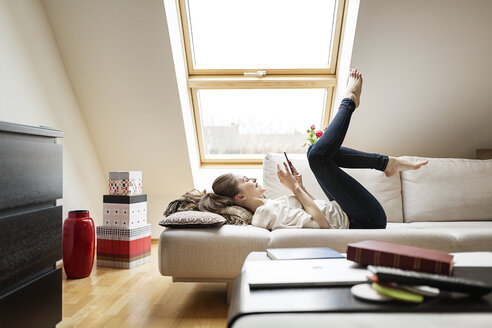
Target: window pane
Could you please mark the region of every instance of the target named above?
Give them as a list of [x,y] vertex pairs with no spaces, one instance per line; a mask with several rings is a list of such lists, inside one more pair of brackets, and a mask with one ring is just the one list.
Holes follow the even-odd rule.
[[266,153],[271,152],[306,153],[307,147],[303,147],[307,137],[307,129],[314,124],[319,128],[325,103],[326,89],[230,89],[225,90],[198,90],[198,95],[206,156],[210,158],[223,154],[231,155],[238,154],[246,155],[257,154],[261,157]]
[[328,67],[330,61],[335,15],[336,0],[188,0],[188,17],[190,24],[190,34],[195,68],[201,69],[274,68],[297,68]]

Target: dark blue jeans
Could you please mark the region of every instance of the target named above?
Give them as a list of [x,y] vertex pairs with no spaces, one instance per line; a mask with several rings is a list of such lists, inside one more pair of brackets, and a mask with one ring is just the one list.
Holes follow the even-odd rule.
[[335,200],[342,208],[348,216],[350,221],[350,228],[365,229],[385,229],[387,221],[386,215],[381,205],[369,191],[339,167],[350,168],[369,168],[384,171],[388,162],[388,156],[363,152],[341,146],[349,126],[351,116],[355,108],[355,103],[350,98],[344,98],[336,115],[321,138],[308,148],[307,155],[310,167],[322,189],[330,200]]

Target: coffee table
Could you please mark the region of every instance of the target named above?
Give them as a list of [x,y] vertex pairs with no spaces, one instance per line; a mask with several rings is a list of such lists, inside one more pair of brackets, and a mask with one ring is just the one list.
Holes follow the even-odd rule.
[[[481,299],[461,300],[453,302],[434,302],[431,307],[419,305],[392,302],[391,311],[385,312],[384,305],[357,300],[349,293],[349,287],[280,288],[274,289],[250,290],[248,283],[243,277],[247,275],[248,263],[255,261],[270,261],[265,252],[251,252],[245,261],[242,272],[237,278],[235,283],[229,315],[228,327],[240,328],[251,327],[359,327],[372,327],[376,328],[397,326],[405,328],[442,327],[492,327],[492,312],[488,312],[492,305],[492,293]],[[455,272],[467,273],[480,271],[490,277],[489,283],[492,283],[492,252],[470,252],[468,253],[455,253]],[[355,302],[359,310],[351,309]],[[292,261],[294,271],[296,261]],[[447,309],[441,312],[443,306]]]

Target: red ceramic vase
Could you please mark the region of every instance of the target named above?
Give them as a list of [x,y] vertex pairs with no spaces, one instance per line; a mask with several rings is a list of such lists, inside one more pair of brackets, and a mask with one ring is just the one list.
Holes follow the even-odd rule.
[[88,277],[91,273],[93,265],[95,248],[95,232],[94,223],[87,210],[77,210],[75,211],[70,211],[63,224],[63,262],[67,278],[83,278]]

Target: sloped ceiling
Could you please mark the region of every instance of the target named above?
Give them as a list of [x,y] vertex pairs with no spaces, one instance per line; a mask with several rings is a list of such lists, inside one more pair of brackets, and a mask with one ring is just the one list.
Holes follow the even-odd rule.
[[[94,0],[81,1],[45,0],[44,5],[67,72],[104,171],[121,170],[142,170],[144,192],[150,195],[168,196],[166,201],[193,188],[193,182],[189,160],[165,14],[162,0],[131,1],[109,0],[102,1]],[[163,200],[160,209],[154,212],[160,214],[165,205]]]

